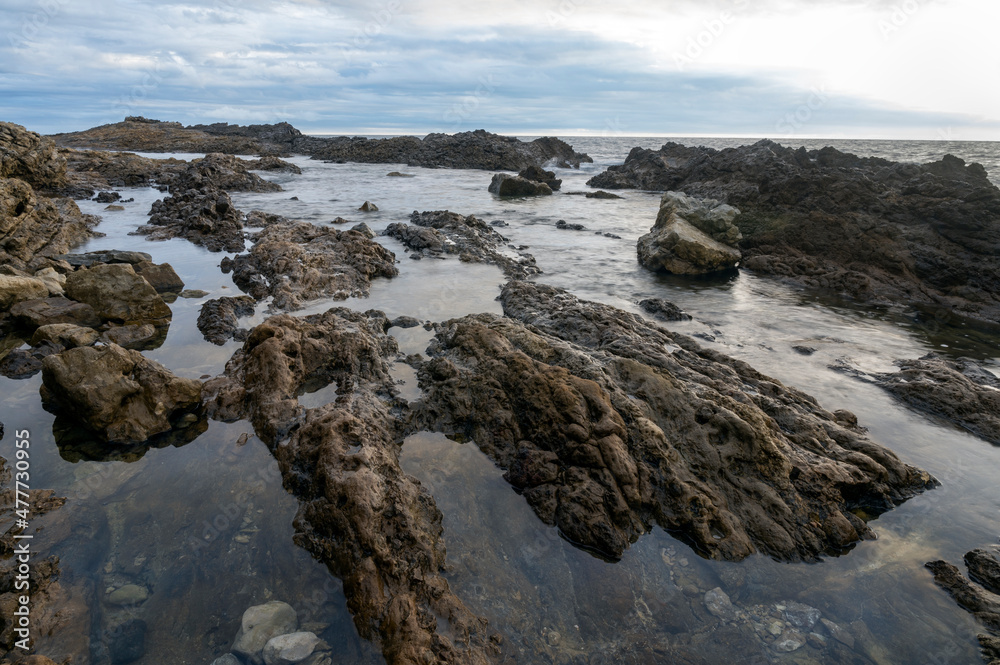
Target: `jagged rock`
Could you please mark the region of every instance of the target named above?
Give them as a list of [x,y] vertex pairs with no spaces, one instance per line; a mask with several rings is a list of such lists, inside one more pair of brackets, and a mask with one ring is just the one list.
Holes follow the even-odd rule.
[[29,349],[15,349],[6,354],[0,361],[0,375],[17,380],[30,378],[42,370],[42,363],[45,358],[53,354],[57,354],[64,350],[64,346],[51,342],[43,341]]
[[865,303],[945,306],[959,315],[990,321],[1000,320],[1000,266],[995,259],[1000,243],[1000,191],[989,179],[984,167],[947,155],[939,161],[922,165],[893,162],[878,158],[862,158],[827,147],[821,150],[789,149],[767,140],[734,149],[689,148],[670,142],[657,151],[634,148],[623,166],[613,167],[588,182],[591,186],[685,191],[692,195],[716,198],[741,209],[743,267],[816,288],[831,289]]
[[[80,132],[56,134],[51,137],[60,145],[78,148],[98,148],[144,152],[195,153],[211,153],[218,152],[236,155],[259,154],[263,152],[284,152],[288,149],[284,145],[260,136],[210,133],[199,127],[183,127],[180,123],[153,121],[129,116],[122,122],[104,125]],[[287,123],[271,126],[276,128],[291,127]]]
[[173,268],[169,263],[155,264],[149,261],[145,261],[134,265],[135,272],[147,281],[154,289],[158,293],[178,293],[183,289],[184,283]]
[[186,161],[174,158],[164,159],[153,159],[126,152],[114,152],[102,150],[78,150],[64,149],[59,152],[67,160],[68,178],[72,184],[79,188],[106,189],[110,188],[161,185],[170,185],[189,166]]
[[562,180],[556,178],[554,172],[545,170],[536,165],[531,165],[519,172],[518,177],[537,182],[544,183],[553,191],[558,191],[561,186]]
[[277,636],[292,633],[299,626],[295,610],[289,604],[279,601],[270,602],[248,608],[243,614],[240,628],[230,651],[258,665],[264,663],[262,652],[269,640]]
[[363,222],[357,224],[351,228],[351,230],[359,233],[368,238],[373,240],[378,235],[368,225]]
[[63,297],[52,297],[19,302],[10,309],[11,316],[23,325],[33,328],[37,328],[49,324],[68,323],[88,327],[95,327],[101,325],[101,319],[90,305],[83,303],[75,302]]
[[927,563],[926,567],[931,570],[935,582],[942,588],[951,595],[957,604],[974,615],[979,621],[996,634],[1000,636],[1000,599],[991,595],[969,582],[962,574],[957,567],[947,562],[939,560]]
[[137,351],[110,344],[102,347],[78,347],[47,357],[43,362],[43,402],[63,416],[73,418],[108,441],[121,444],[141,443],[172,428],[172,421],[200,406],[201,384],[195,380],[177,377],[161,365],[144,357]]
[[98,340],[100,333],[92,328],[78,326],[74,324],[64,323],[60,324],[51,324],[37,328],[32,336],[30,343],[34,347],[46,341],[66,348],[92,345]]
[[53,141],[28,130],[22,126],[7,122],[0,122],[0,179],[15,178],[20,179],[35,189],[57,189],[66,183],[66,162],[59,154]]
[[615,558],[655,523],[684,538],[706,557],[737,560],[758,551],[783,560],[813,560],[826,550],[843,548],[873,533],[852,511],[859,508],[877,514],[937,483],[929,475],[899,461],[893,453],[868,440],[860,430],[846,428],[808,396],[756,372],[746,364],[700,347],[687,336],[670,333],[632,314],[608,306],[582,301],[561,290],[525,282],[510,282],[500,296],[506,317],[482,314],[442,323],[418,376],[427,396],[417,406],[411,427],[458,435],[472,440],[499,465],[544,522],[557,525],[570,541]]
[[567,230],[582,231],[587,229],[584,225],[576,223],[569,223],[564,220],[558,220],[556,224],[556,228],[562,230]]
[[68,199],[51,199],[36,194],[30,185],[21,180],[13,178],[0,178],[0,264],[22,269],[39,257],[65,253],[70,247],[80,244],[94,235],[92,229],[99,221],[95,216],[82,214],[75,203]]
[[249,296],[240,296],[236,297],[224,297],[207,301],[202,306],[197,322],[197,326],[206,340],[217,345],[222,345],[230,339],[245,339],[247,331],[239,327],[238,318],[252,315],[255,310],[255,300]]
[[[385,333],[390,324],[381,312],[359,313],[338,307],[321,314],[299,318],[288,315],[276,315],[255,328],[227,365],[225,375],[206,383],[207,404],[213,418],[225,420],[248,418],[277,458],[287,488],[301,500],[296,522],[297,542],[323,561],[344,583],[344,592],[360,636],[376,642],[389,665],[419,662],[486,664],[498,650],[485,633],[485,621],[473,615],[451,591],[441,572],[445,560],[440,513],[429,493],[400,469],[397,429],[391,403],[382,400],[396,389],[388,368],[398,349],[395,340]],[[338,400],[303,412],[296,398],[306,387],[332,384],[337,385]]]
[[679,321],[690,320],[693,318],[684,312],[674,304],[662,299],[651,298],[642,300],[638,304],[644,311],[659,319],[666,321]]
[[891,373],[866,373],[846,364],[837,364],[834,368],[877,384],[908,405],[943,418],[994,444],[1000,444],[1000,379],[973,360],[966,358],[951,360],[932,353],[919,359],[896,361],[899,371]]
[[281,159],[276,156],[269,155],[258,159],[245,162],[247,168],[251,170],[271,171],[280,172],[288,172],[296,174],[302,174],[301,168],[296,165]]
[[95,201],[99,203],[113,203],[121,199],[121,195],[116,192],[99,192],[95,198]]
[[535,182],[518,176],[514,176],[504,173],[499,173],[494,175],[488,188],[490,192],[503,197],[517,197],[547,195],[552,195],[552,190],[547,184]]
[[49,294],[49,288],[42,280],[31,277],[12,276],[0,274],[0,310],[7,310],[17,303],[27,300],[46,298]]
[[86,268],[81,268],[68,275],[65,289],[68,296],[74,300],[90,305],[101,319],[126,323],[161,322],[172,317],[171,310],[152,286],[128,264],[101,264]]
[[621,199],[622,197],[618,195],[601,190],[593,192],[588,192],[585,194],[585,198],[614,200],[615,199]]
[[250,253],[223,260],[222,267],[224,272],[232,271],[234,281],[239,288],[257,300],[273,295],[273,308],[290,310],[298,309],[303,301],[323,297],[338,299],[367,296],[372,278],[380,277],[391,278],[398,274],[394,254],[358,231],[343,231],[301,222],[288,222],[270,225],[254,236],[255,243]]
[[123,263],[134,265],[144,262],[151,262],[152,257],[149,253],[119,250],[102,250],[80,254],[65,254],[52,257],[76,267],[90,267],[96,264],[104,263],[108,264]]
[[992,593],[1000,595],[1000,561],[995,553],[982,549],[975,549],[965,554],[964,561],[968,569],[970,578]]
[[358,209],[359,211],[364,212],[373,212],[378,211],[378,207],[374,204],[373,204],[366,200]]
[[473,215],[465,216],[448,211],[415,212],[411,213],[410,224],[393,223],[388,226],[382,234],[397,239],[410,249],[420,253],[416,256],[439,257],[446,255],[458,255],[461,261],[489,263],[499,266],[508,278],[521,279],[541,273],[531,255],[519,251],[520,257],[516,259],[501,252],[507,240],[493,228]]
[[421,325],[421,322],[416,318],[408,316],[398,316],[390,322],[390,327],[411,328],[416,327]]
[[739,211],[712,200],[695,200],[682,194],[669,192],[663,196],[656,221],[650,232],[638,239],[637,252],[640,263],[649,270],[677,274],[694,275],[733,269],[739,265],[741,254],[739,250],[715,239],[704,229],[710,229],[717,236],[730,237],[733,231],[740,233],[732,224],[732,219]]

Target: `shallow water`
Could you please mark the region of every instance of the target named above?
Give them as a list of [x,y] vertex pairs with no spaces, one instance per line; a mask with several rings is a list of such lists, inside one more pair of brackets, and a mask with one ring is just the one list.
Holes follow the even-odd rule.
[[[880,538],[816,565],[789,565],[758,556],[737,564],[705,561],[660,529],[640,539],[617,564],[605,563],[571,546],[542,524],[476,446],[420,433],[403,446],[403,467],[429,487],[444,515],[450,580],[463,600],[503,632],[519,662],[657,662],[684,648],[716,662],[834,662],[835,647],[809,645],[786,655],[761,646],[740,622],[718,630],[704,608],[703,593],[718,586],[749,614],[765,612],[790,599],[814,607],[855,636],[853,655],[879,663],[977,663],[976,622],[933,585],[922,563],[938,557],[958,563],[964,551],[997,541],[1000,500],[994,488],[1000,448],[898,404],[879,389],[828,368],[842,357],[867,370],[886,370],[894,359],[917,357],[931,350],[981,358],[1000,368],[997,337],[969,328],[919,323],[916,312],[867,310],[747,273],[723,280],[685,280],[651,275],[635,263],[635,242],[656,217],[658,194],[622,191],[622,200],[596,200],[562,194],[538,199],[500,201],[486,191],[491,173],[386,165],[326,164],[296,156],[303,175],[264,174],[286,188],[282,193],[232,195],[241,210],[260,209],[319,224],[341,216],[379,230],[417,210],[446,209],[508,224],[497,228],[515,245],[527,245],[544,272],[538,280],[632,311],[643,297],[673,300],[695,319],[668,325],[813,395],[827,408],[855,411],[874,439],[941,479],[942,487],[914,499],[872,523]],[[190,444],[139,451],[124,461],[88,461],[77,449],[55,444],[52,416],[40,409],[37,377],[22,382],[0,379],[0,419],[11,431],[27,427],[32,435],[34,484],[68,496],[67,506],[39,520],[38,548],[61,557],[62,584],[91,609],[90,635],[96,663],[116,624],[133,615],[148,623],[146,656],[138,662],[206,663],[227,650],[245,607],[274,598],[292,603],[335,649],[335,662],[379,662],[376,650],[356,637],[338,582],[291,541],[296,501],[282,490],[275,462],[247,423],[213,424]],[[157,243],[126,234],[145,221],[150,203],[163,194],[146,188],[123,190],[126,211],[104,213],[100,204],[81,201],[83,211],[103,214],[102,237],[79,249],[139,249],[173,265],[187,286],[210,295],[171,303],[174,317],[163,346],[143,353],[186,377],[219,374],[238,343],[215,346],[202,340],[194,324],[203,301],[239,291],[217,267],[222,257],[180,240]],[[496,267],[442,260],[410,260],[397,242],[380,238],[399,258],[400,277],[373,282],[370,298],[313,302],[302,314],[340,305],[438,321],[474,312],[502,312],[495,299],[505,278]],[[841,149],[902,159],[939,158],[938,149],[985,162],[995,179],[1000,158],[997,144],[924,144],[856,142]],[[560,170],[564,192],[584,191],[586,178],[623,159],[631,145],[659,146],[660,139],[573,139],[569,141],[599,161],[578,171]],[[128,583],[147,587],[149,600],[126,611],[106,603],[107,591]],[[431,334],[421,327],[392,330],[406,354],[423,352]],[[420,398],[413,370],[400,362],[393,371],[407,399]],[[67,632],[39,645],[52,656],[69,651],[75,640]],[[323,389],[303,396],[303,403],[322,404],[336,396]],[[556,230],[559,219],[586,225],[587,231]],[[381,207],[374,214],[356,211],[366,199]],[[0,454],[10,458],[13,436],[0,441]],[[818,349],[809,357],[791,351],[799,343]],[[267,316],[262,305],[247,326]],[[386,177],[397,169],[414,178]]]

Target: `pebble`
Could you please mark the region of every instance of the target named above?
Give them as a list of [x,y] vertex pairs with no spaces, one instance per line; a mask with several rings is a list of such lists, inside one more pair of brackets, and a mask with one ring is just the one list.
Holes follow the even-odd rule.
[[135,605],[143,602],[148,598],[149,594],[148,590],[144,587],[133,584],[129,584],[121,587],[110,594],[107,599],[109,603],[122,606],[131,605]]

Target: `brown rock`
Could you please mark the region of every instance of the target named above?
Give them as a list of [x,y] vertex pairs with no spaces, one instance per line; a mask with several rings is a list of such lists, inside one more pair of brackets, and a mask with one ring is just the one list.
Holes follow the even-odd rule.
[[19,302],[10,309],[11,316],[18,320],[21,324],[35,328],[50,324],[65,323],[70,323],[81,326],[94,327],[101,325],[101,320],[97,315],[93,307],[84,303],[75,302],[63,297],[52,297]]
[[157,264],[147,261],[145,261],[134,265],[134,269],[137,274],[141,276],[155,289],[157,293],[179,293],[184,287],[184,283],[169,263]]
[[82,268],[68,275],[65,289],[68,296],[77,301],[91,305],[101,319],[132,323],[162,321],[172,316],[171,311],[153,287],[128,264],[102,264],[87,268]]

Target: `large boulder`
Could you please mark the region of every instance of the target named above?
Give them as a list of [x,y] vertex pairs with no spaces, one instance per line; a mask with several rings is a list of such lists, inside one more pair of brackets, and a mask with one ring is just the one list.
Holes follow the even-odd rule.
[[548,171],[536,165],[532,165],[518,172],[519,177],[536,182],[544,183],[549,186],[551,190],[556,191],[560,189],[562,180],[555,177],[554,171]]
[[13,276],[0,274],[0,311],[7,310],[17,303],[28,300],[46,298],[49,294],[49,288],[42,280],[31,277]]
[[312,654],[321,641],[313,632],[295,632],[274,637],[269,640],[263,650],[263,658],[265,665],[293,665],[304,660]]
[[23,270],[39,257],[65,253],[73,246],[81,243],[93,235],[92,228],[99,221],[96,217],[82,214],[77,205],[70,199],[51,199],[38,195],[28,183],[18,178],[0,178],[0,265],[9,265]]
[[674,192],[668,192],[661,200],[661,206],[655,223],[650,232],[640,238],[637,244],[637,252],[640,263],[649,270],[674,274],[695,275],[734,269],[739,265],[741,258],[740,250],[733,245],[740,239],[739,230],[733,222],[739,211],[734,208],[709,199],[698,199]]
[[45,358],[42,368],[43,382],[43,401],[60,415],[72,418],[110,442],[125,444],[141,443],[153,436],[170,430],[178,416],[196,409],[200,403],[201,383],[196,380],[177,377],[163,366],[142,356],[138,351],[124,349],[114,344],[98,347],[78,347]]
[[521,177],[503,173],[499,173],[494,175],[488,189],[492,193],[504,197],[518,197],[548,195],[552,195],[552,189],[545,183],[537,182]]
[[80,269],[68,275],[65,289],[68,296],[76,301],[89,304],[102,319],[130,323],[162,321],[172,316],[171,310],[152,286],[128,264],[103,264]]
[[158,293],[179,293],[184,287],[184,282],[169,263],[155,264],[150,261],[144,261],[134,265],[135,274],[141,275]]

